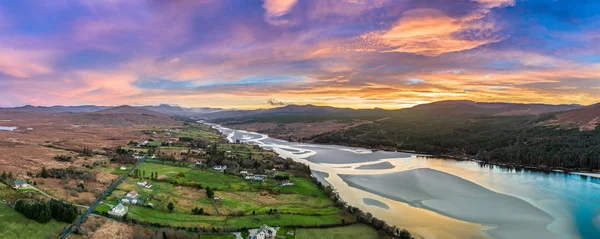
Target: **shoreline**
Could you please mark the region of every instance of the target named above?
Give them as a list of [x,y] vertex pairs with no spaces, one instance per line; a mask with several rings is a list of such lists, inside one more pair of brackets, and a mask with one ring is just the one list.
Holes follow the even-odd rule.
[[[271,138],[281,140],[298,143],[307,143],[321,145],[336,145],[350,147],[357,147],[366,149],[375,152],[379,151],[398,152],[414,154],[420,154],[416,157],[424,157],[448,159],[459,161],[468,161],[480,164],[484,164],[496,166],[507,169],[524,170],[546,173],[561,173],[595,178],[600,180],[600,170],[594,171],[573,169],[560,167],[543,167],[527,165],[510,164],[495,162],[483,161],[475,159],[474,156],[461,156],[445,154],[438,154],[425,152],[421,152],[413,150],[393,149],[384,147],[378,148],[372,148],[363,146],[340,143],[332,143],[330,144],[318,143],[310,141],[292,141],[260,132],[255,132],[257,133],[266,135]],[[236,125],[227,125],[232,129],[243,130],[245,129],[238,129],[234,127]]]

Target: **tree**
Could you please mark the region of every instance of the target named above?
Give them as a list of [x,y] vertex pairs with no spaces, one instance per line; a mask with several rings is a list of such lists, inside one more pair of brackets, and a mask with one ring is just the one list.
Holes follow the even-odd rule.
[[48,178],[50,176],[48,172],[45,167],[42,167],[41,176],[44,178]]
[[410,232],[404,229],[402,229],[397,237],[399,239],[412,239],[412,236]]
[[210,187],[206,187],[206,194],[209,199],[212,199],[214,197],[214,193],[212,189]]
[[174,209],[174,204],[171,202],[170,202],[167,207],[171,213]]

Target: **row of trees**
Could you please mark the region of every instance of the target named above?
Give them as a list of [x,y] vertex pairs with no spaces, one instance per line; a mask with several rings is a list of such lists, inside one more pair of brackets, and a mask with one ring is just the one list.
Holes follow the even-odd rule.
[[[388,235],[393,236],[394,239],[413,239],[413,238],[410,232],[404,229],[400,229],[395,226],[391,226],[384,221],[374,217],[371,213],[363,211],[359,208],[347,205],[339,196],[330,186],[325,186],[315,178],[313,176],[313,180],[335,203],[335,204],[347,212],[353,214],[356,218],[357,222],[363,223],[369,225],[375,229]],[[347,222],[342,218],[342,225]]]
[[41,202],[29,200],[18,200],[15,205],[15,210],[21,213],[25,216],[38,222],[43,223],[49,222],[53,218],[60,221],[71,223],[76,219],[78,214],[76,209],[73,205],[52,199],[48,202]]

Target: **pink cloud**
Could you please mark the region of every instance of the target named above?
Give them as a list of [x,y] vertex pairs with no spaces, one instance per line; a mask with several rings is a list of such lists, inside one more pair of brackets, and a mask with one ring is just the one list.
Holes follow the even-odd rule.
[[0,73],[19,78],[23,78],[46,74],[53,72],[53,70],[50,64],[52,60],[56,58],[58,52],[49,50],[44,50],[24,49],[0,47]]
[[283,25],[288,24],[291,22],[286,19],[281,19],[281,17],[290,12],[293,7],[296,4],[297,0],[264,0],[263,8],[266,10],[265,21],[273,25]]

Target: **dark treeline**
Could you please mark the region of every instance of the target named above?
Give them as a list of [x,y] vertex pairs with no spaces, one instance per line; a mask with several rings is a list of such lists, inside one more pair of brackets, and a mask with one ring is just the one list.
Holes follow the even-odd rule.
[[53,218],[59,221],[70,223],[74,221],[77,216],[77,209],[73,205],[67,204],[53,199],[48,202],[41,202],[29,200],[20,200],[16,202],[15,206],[15,210],[21,213],[25,216],[38,222],[43,223],[49,222]]
[[576,129],[566,129],[555,126],[542,126],[538,123],[547,119],[549,115],[537,116],[484,116],[480,117],[442,116],[430,115],[399,117],[328,133],[317,135],[306,139],[317,143],[350,145],[393,150],[410,150],[427,153],[470,158],[481,160],[487,162],[547,168],[561,168],[577,170],[600,170],[600,126],[592,131],[580,131]]
[[70,167],[71,168],[61,168],[47,169],[43,166],[41,171],[37,176],[45,178],[71,179],[90,180],[95,180],[95,174],[86,170],[74,168]]

